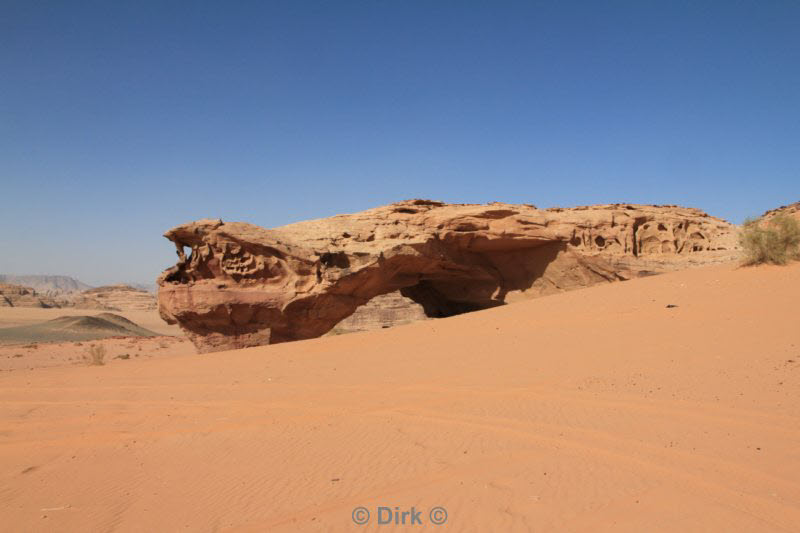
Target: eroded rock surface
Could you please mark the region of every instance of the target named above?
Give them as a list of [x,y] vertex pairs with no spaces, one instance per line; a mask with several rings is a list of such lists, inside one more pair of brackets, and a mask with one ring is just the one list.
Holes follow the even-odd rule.
[[486,205],[449,205],[427,200],[410,200],[354,214],[302,222],[269,230],[249,224],[206,219],[175,227],[164,235],[176,244],[179,262],[160,276],[158,296],[160,315],[169,323],[179,323],[201,352],[229,349],[317,337],[323,335],[375,297],[396,291],[420,305],[428,317],[441,317],[495,306],[519,299],[735,258],[736,246],[735,226],[696,209],[665,206],[609,205],[563,209],[537,209],[532,206],[494,203]]
[[416,322],[430,318],[425,313],[424,307],[411,299],[402,295],[401,290],[373,297],[370,301],[356,309],[354,313],[338,323],[328,334],[333,335],[387,328]]

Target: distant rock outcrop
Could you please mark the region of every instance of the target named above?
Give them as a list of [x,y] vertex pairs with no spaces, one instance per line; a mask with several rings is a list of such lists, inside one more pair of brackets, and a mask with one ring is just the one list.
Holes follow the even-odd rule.
[[125,285],[114,285],[95,288],[80,292],[65,292],[58,290],[49,290],[45,295],[30,287],[0,283],[0,307],[74,308],[113,311],[122,311],[139,310],[148,311],[157,309],[157,303],[155,295],[148,291],[135,288]]
[[164,235],[176,244],[180,262],[159,277],[159,311],[166,322],[179,324],[202,352],[311,338],[323,335],[377,296],[397,292],[420,305],[428,317],[440,317],[496,306],[515,300],[617,280],[733,259],[738,252],[734,225],[691,208],[618,204],[564,209],[539,209],[525,204],[451,205],[425,200],[412,200],[353,214],[303,222],[269,230],[244,223],[203,220],[175,227]]
[[117,311],[144,310],[155,310],[157,306],[156,298],[153,293],[126,285],[121,284],[95,288],[65,297],[62,306],[68,306],[83,309],[93,309]]
[[800,220],[800,202],[796,202],[791,204],[767,211],[760,217],[764,220],[769,220],[779,215],[787,215],[794,218]]
[[33,288],[6,283],[0,283],[0,307],[26,307],[45,308],[60,307],[53,299],[38,293]]

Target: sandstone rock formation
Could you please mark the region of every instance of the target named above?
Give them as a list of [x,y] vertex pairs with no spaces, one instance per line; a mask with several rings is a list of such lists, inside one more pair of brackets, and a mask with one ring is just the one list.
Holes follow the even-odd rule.
[[144,310],[155,310],[157,306],[155,295],[147,291],[121,284],[90,289],[79,293],[66,296],[62,303],[63,307],[69,306],[84,309],[97,309],[115,311]]
[[269,230],[248,224],[207,219],[175,227],[164,235],[175,243],[180,262],[159,277],[159,312],[168,323],[179,323],[201,352],[312,338],[324,334],[375,297],[397,291],[421,305],[428,317],[440,317],[496,306],[518,299],[734,258],[737,246],[734,225],[695,209],[672,206],[608,205],[562,209],[539,209],[525,204],[451,205],[426,200],[410,200],[354,214],[302,222]]
[[52,299],[38,293],[33,288],[23,286],[5,283],[0,283],[0,307],[29,307],[44,308],[59,307],[59,305]]
[[338,323],[328,334],[341,334],[392,327],[415,322],[429,318],[425,313],[424,307],[413,300],[402,295],[401,290],[381,295],[373,298],[365,304],[357,308],[354,313]]

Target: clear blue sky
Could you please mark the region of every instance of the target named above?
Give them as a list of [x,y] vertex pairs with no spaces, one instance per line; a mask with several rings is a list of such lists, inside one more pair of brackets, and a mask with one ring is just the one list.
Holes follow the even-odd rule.
[[150,282],[176,259],[172,247],[161,235],[170,226],[212,216],[269,226],[364,209],[414,196],[460,202],[506,201],[548,207],[612,202],[671,203],[698,207],[735,222],[800,198],[800,4],[797,0],[470,2],[392,0],[251,2],[0,0],[0,224],[0,272],[71,274],[92,285],[119,281]]

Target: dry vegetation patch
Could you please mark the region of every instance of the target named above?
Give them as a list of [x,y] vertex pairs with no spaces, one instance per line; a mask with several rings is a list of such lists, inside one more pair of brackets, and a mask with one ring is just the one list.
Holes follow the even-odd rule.
[[789,261],[800,258],[800,221],[787,215],[778,215],[766,221],[762,219],[749,219],[745,221],[740,237],[740,243],[745,253],[744,264],[751,265],[766,263],[779,264],[785,264]]
[[105,346],[97,344],[91,344],[88,348],[85,358],[89,365],[96,366],[101,366],[105,364],[106,349]]

